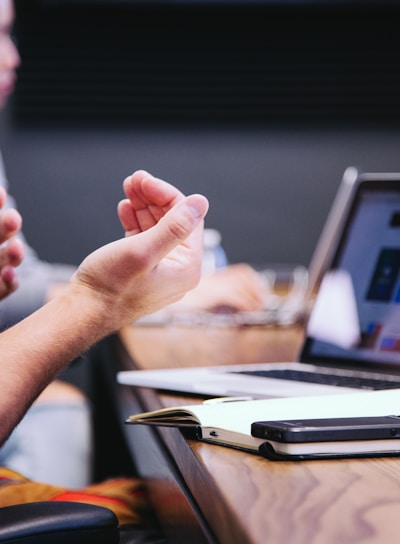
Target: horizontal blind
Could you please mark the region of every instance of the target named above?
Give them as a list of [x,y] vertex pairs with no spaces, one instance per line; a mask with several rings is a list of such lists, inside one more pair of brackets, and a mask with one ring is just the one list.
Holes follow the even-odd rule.
[[398,30],[400,10],[397,6],[352,7],[329,5],[317,9],[308,5],[287,7],[243,6],[164,7],[104,2],[95,6],[18,0],[17,38],[23,61],[13,102],[13,115],[16,122],[28,124],[110,123],[129,126],[133,124],[201,124],[336,123],[398,123],[400,119],[400,34]]

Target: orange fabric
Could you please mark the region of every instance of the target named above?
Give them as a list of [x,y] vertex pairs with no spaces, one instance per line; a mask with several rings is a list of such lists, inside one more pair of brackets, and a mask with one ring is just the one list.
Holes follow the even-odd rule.
[[147,497],[144,482],[138,478],[117,478],[108,480],[98,484],[94,484],[81,489],[69,489],[33,481],[16,472],[6,468],[0,467],[0,507],[24,503],[43,501],[67,501],[88,503],[109,508],[117,515],[120,525],[129,524],[145,525],[151,521],[151,509]]

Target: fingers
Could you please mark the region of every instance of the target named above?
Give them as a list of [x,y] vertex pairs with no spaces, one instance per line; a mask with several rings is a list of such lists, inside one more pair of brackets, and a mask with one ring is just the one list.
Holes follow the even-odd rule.
[[155,177],[146,171],[140,170],[135,172],[124,180],[123,185],[124,191],[127,197],[132,200],[137,200],[141,201],[142,205],[153,204],[159,207],[171,206],[175,203],[177,199],[181,199],[184,195],[176,187],[161,179]]
[[[19,232],[22,226],[22,218],[18,211],[14,209],[8,209],[0,213],[0,300],[7,296],[17,289],[18,285],[18,281],[15,269],[22,261],[24,254],[24,247],[22,241],[15,238],[10,240],[13,236]],[[4,206],[7,196],[6,190],[0,186],[0,209]]]
[[1,209],[4,205],[7,197],[7,193],[4,187],[0,186],[0,207]]
[[17,275],[15,269],[22,261],[24,254],[24,246],[20,239],[13,239],[5,245],[0,248],[0,300],[2,300],[17,289],[18,283]]
[[[128,198],[120,202],[118,206],[118,214],[127,236],[135,235],[135,244],[131,248],[144,267],[151,270],[157,268],[157,274],[163,284],[170,284],[170,291],[182,296],[185,290],[194,288],[200,279],[203,242],[203,236],[204,218],[208,210],[209,205],[207,199],[201,195],[193,195],[186,197],[177,189],[168,183],[155,177],[144,171],[138,171],[124,180],[124,191]],[[177,282],[181,285],[176,289]]]
[[0,248],[0,268],[4,267],[9,265],[13,267],[17,267],[22,262],[24,255],[24,247],[22,241],[18,239],[12,239],[5,245]]
[[18,285],[18,281],[17,277],[16,272],[13,266],[8,265],[3,267],[0,271],[0,301],[6,297],[17,289]]
[[131,201],[126,199],[119,202],[117,209],[119,218],[122,225],[125,231],[127,236],[133,235],[138,233],[142,231],[136,217]]
[[22,225],[22,218],[18,211],[14,209],[8,209],[0,214],[0,243],[2,243],[10,238],[17,233],[21,229]]
[[118,207],[118,213],[122,224],[128,235],[137,233],[148,229],[155,225],[167,211],[173,207],[179,201],[185,197],[177,188],[166,182],[153,176],[146,171],[140,170],[129,176],[124,180],[123,185],[124,191],[127,199],[121,202]]
[[208,210],[208,201],[203,195],[191,195],[186,197],[175,206],[151,229],[145,232],[141,238],[135,237],[135,243],[136,251],[142,252],[150,255],[149,265],[153,266],[179,246],[182,252],[186,251],[187,255],[179,255],[182,260],[189,259],[196,254],[201,258],[202,248],[203,229],[198,227],[203,226],[203,220]]

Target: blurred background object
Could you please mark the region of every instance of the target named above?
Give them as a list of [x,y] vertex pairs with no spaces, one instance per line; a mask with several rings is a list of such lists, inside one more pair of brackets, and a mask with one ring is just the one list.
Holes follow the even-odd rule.
[[[83,0],[17,0],[18,26],[14,28],[23,60],[16,92],[1,122],[0,144],[6,159],[7,172],[33,245],[44,260],[77,264],[93,248],[112,239],[121,232],[114,205],[121,196],[120,181],[136,168],[145,168],[175,183],[185,192],[205,192],[211,204],[206,226],[219,230],[230,262],[271,263],[297,263],[307,266],[345,168],[351,164],[370,171],[400,171],[400,66],[399,3],[382,0],[237,0],[193,1]],[[93,185],[97,190],[96,206],[92,201]]]
[[204,233],[203,261],[202,270],[203,276],[214,272],[219,268],[223,268],[227,266],[228,262],[227,256],[222,245],[222,235],[217,229],[205,228]]

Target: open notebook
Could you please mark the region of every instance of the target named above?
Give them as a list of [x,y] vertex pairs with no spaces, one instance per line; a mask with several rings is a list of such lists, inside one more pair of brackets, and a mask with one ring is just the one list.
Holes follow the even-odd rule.
[[322,239],[317,247],[318,254],[313,263],[313,275],[317,278],[324,274],[307,325],[307,335],[297,362],[152,370],[126,371],[118,373],[119,383],[212,396],[243,396],[261,398],[350,393],[357,389],[373,389],[400,388],[400,173],[361,173],[344,180],[338,194],[343,202],[339,206],[336,198],[335,225],[330,214],[330,225],[324,229]]

